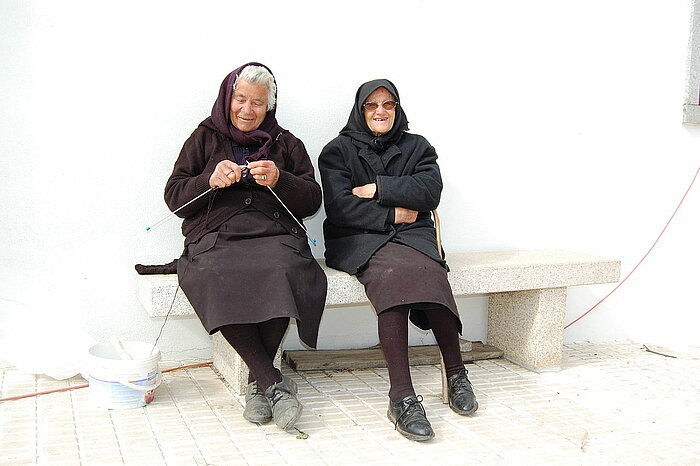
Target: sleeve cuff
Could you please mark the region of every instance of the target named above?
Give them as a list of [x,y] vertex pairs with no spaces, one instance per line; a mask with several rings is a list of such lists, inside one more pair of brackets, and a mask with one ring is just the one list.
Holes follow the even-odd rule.
[[279,192],[283,192],[293,190],[293,175],[290,174],[278,168],[279,176],[276,184],[273,189]]
[[395,222],[395,208],[391,207],[393,208],[389,208],[389,211],[387,217],[387,224],[389,225],[393,225]]
[[381,205],[381,201],[382,197],[380,193],[381,193],[382,187],[382,182],[380,181],[382,178],[381,176],[377,176],[375,182],[376,188],[374,197]]
[[209,181],[213,173],[213,171],[208,171],[210,172],[205,172],[200,175],[198,180],[196,181],[197,191],[202,192],[210,188],[211,188]]

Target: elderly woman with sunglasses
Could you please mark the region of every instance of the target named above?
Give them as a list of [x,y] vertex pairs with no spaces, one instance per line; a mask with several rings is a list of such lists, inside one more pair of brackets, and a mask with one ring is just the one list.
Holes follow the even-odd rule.
[[319,167],[324,191],[326,218],[324,225],[326,265],[355,275],[364,286],[368,297],[378,315],[378,331],[390,378],[388,417],[403,436],[419,442],[433,438],[434,433],[412,384],[408,356],[408,320],[423,330],[432,329],[445,363],[449,387],[449,407],[460,415],[475,413],[478,406],[461,357],[459,335],[462,327],[447,276],[447,266],[437,245],[435,230],[430,211],[438,207],[442,186],[435,149],[422,136],[408,133],[408,120],[400,104],[397,88],[385,78],[364,83],[358,90],[348,122],[337,137],[325,146],[319,158]]
[[243,416],[251,422],[262,423],[272,420],[283,430],[290,430],[301,415],[302,407],[296,396],[297,385],[274,367],[273,361],[292,317],[297,320],[300,339],[309,346],[315,347],[326,294],[326,277],[310,251],[302,219],[314,214],[321,205],[321,190],[314,178],[314,170],[303,143],[288,131],[279,126],[276,119],[276,82],[269,68],[257,63],[248,63],[233,71],[224,79],[210,116],[201,123],[184,144],[165,189],[166,204],[174,210],[211,188],[215,189],[176,213],[184,218],[182,229],[185,239],[185,249],[177,264],[179,283],[209,334],[220,331],[248,366],[250,373]]

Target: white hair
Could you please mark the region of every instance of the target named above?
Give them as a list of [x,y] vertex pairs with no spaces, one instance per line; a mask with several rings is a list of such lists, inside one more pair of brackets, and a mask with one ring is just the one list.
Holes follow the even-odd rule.
[[238,81],[242,79],[253,84],[265,84],[268,90],[268,100],[267,111],[271,110],[275,107],[276,99],[276,84],[273,76],[264,66],[249,65],[242,70],[238,76],[234,84],[233,89],[235,91]]

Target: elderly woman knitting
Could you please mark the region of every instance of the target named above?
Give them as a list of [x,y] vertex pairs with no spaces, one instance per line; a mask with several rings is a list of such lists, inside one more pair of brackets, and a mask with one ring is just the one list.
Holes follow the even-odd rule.
[[408,120],[400,104],[397,88],[385,78],[364,83],[358,90],[347,124],[336,138],[326,145],[318,159],[324,192],[326,219],[324,225],[326,265],[356,275],[378,315],[379,339],[387,363],[390,381],[388,416],[400,433],[412,440],[421,441],[433,438],[434,433],[421,402],[413,389],[408,360],[408,319],[422,329],[432,329],[445,362],[449,387],[449,405],[457,414],[466,415],[475,412],[478,406],[461,357],[458,335],[461,331],[461,322],[447,278],[447,266],[437,245],[434,225],[430,213],[439,203],[442,185],[435,149],[422,136],[408,133]]
[[210,188],[216,189],[176,213],[183,218],[182,230],[185,237],[185,249],[177,265],[179,283],[205,328],[211,334],[219,330],[251,370],[243,416],[251,422],[264,423],[273,419],[280,428],[289,431],[300,417],[303,408],[296,397],[297,385],[273,366],[273,360],[292,318],[297,320],[300,339],[310,347],[315,347],[326,294],[326,278],[310,251],[302,219],[314,214],[320,207],[322,190],[314,178],[314,170],[303,143],[290,132],[280,127],[276,119],[276,82],[269,68],[257,63],[248,63],[233,71],[224,79],[210,116],[198,126],[184,144],[165,189],[165,201],[174,210]]

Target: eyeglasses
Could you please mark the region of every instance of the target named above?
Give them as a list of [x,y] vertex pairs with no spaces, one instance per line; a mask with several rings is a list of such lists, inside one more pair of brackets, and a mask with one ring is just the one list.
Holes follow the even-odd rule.
[[380,105],[386,110],[391,110],[395,108],[399,103],[398,101],[388,100],[380,104],[375,102],[367,102],[362,105],[363,108],[368,111],[375,111]]

